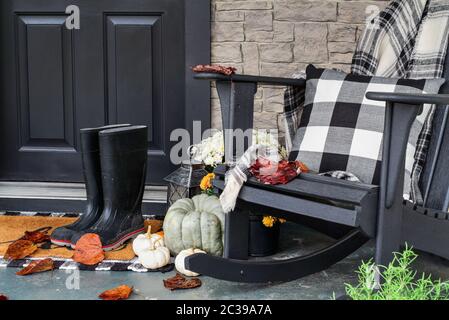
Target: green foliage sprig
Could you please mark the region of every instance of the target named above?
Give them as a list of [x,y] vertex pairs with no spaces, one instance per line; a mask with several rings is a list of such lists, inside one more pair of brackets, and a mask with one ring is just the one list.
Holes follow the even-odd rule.
[[[347,295],[354,300],[449,300],[449,282],[444,282],[440,280],[433,281],[431,275],[422,274],[421,277],[417,277],[417,272],[412,269],[411,264],[417,259],[417,254],[411,249],[407,247],[402,253],[395,253],[393,261],[387,267],[379,266],[377,270],[372,260],[362,263],[358,270],[358,283],[355,287],[349,284],[345,284],[345,290]],[[382,280],[379,289],[374,284],[376,272],[380,272],[380,276]]]

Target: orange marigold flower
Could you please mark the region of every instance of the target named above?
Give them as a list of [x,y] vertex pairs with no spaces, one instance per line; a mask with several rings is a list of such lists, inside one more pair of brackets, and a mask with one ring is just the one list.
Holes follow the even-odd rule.
[[215,177],[215,175],[214,173],[210,173],[208,174],[202,178],[200,185],[201,190],[205,191],[212,188],[212,181]]
[[262,222],[263,223],[265,227],[271,227],[269,228],[273,227],[274,223],[276,222],[276,218],[275,218],[271,216],[264,216]]

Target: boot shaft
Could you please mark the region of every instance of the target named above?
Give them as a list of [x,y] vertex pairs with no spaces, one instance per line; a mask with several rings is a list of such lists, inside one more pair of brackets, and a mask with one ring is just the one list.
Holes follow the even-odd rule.
[[[100,159],[99,140],[99,131],[115,128],[118,128],[130,126],[129,124],[118,124],[116,125],[112,125],[95,128],[90,128],[80,129],[80,137],[81,153],[83,172],[84,180],[86,185],[87,207],[95,205],[92,202],[102,201],[101,169]],[[90,211],[88,207],[86,211]]]
[[147,162],[147,150],[148,146],[147,137],[147,126],[131,126],[124,128],[118,128],[101,131],[99,135],[103,196],[105,211],[120,211],[124,213],[133,213],[138,212],[140,215],[145,182]]

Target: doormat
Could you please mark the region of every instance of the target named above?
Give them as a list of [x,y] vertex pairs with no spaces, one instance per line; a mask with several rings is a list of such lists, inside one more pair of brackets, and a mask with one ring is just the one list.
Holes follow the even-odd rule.
[[[10,261],[2,259],[10,243],[4,243],[16,240],[22,236],[25,231],[32,231],[44,227],[51,227],[50,235],[53,229],[72,223],[77,219],[78,215],[59,213],[55,214],[47,213],[32,213],[2,212],[0,215],[0,267],[23,267],[27,265],[32,261],[47,258],[53,258],[56,269],[74,269],[94,271],[123,271],[146,272],[167,272],[173,269],[173,263],[167,266],[156,270],[151,270],[144,267],[139,263],[132,249],[132,244],[130,240],[120,248],[109,252],[105,252],[105,259],[97,265],[89,266],[77,263],[71,259],[74,251],[68,248],[52,245],[50,249],[39,248],[35,253],[25,259]],[[154,219],[145,219],[145,227],[151,226],[153,232],[159,231],[162,227],[162,221]]]

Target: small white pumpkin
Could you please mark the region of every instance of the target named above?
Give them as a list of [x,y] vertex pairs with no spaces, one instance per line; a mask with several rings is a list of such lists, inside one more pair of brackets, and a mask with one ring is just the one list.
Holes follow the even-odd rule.
[[186,257],[194,254],[201,253],[206,254],[206,252],[202,250],[198,249],[190,248],[191,249],[186,249],[181,251],[176,257],[175,262],[175,266],[178,271],[183,274],[187,276],[194,277],[199,275],[199,274],[186,269],[185,266],[185,259]]
[[138,261],[146,268],[151,269],[157,269],[167,265],[170,261],[170,253],[168,248],[164,247],[154,247],[153,247],[140,252]]
[[146,234],[141,234],[136,237],[133,242],[132,246],[134,253],[138,256],[140,256],[140,252],[146,251],[149,248],[156,247],[154,248],[160,247],[164,247],[164,242],[163,237],[157,234],[151,234],[151,226],[148,226],[148,229]]

